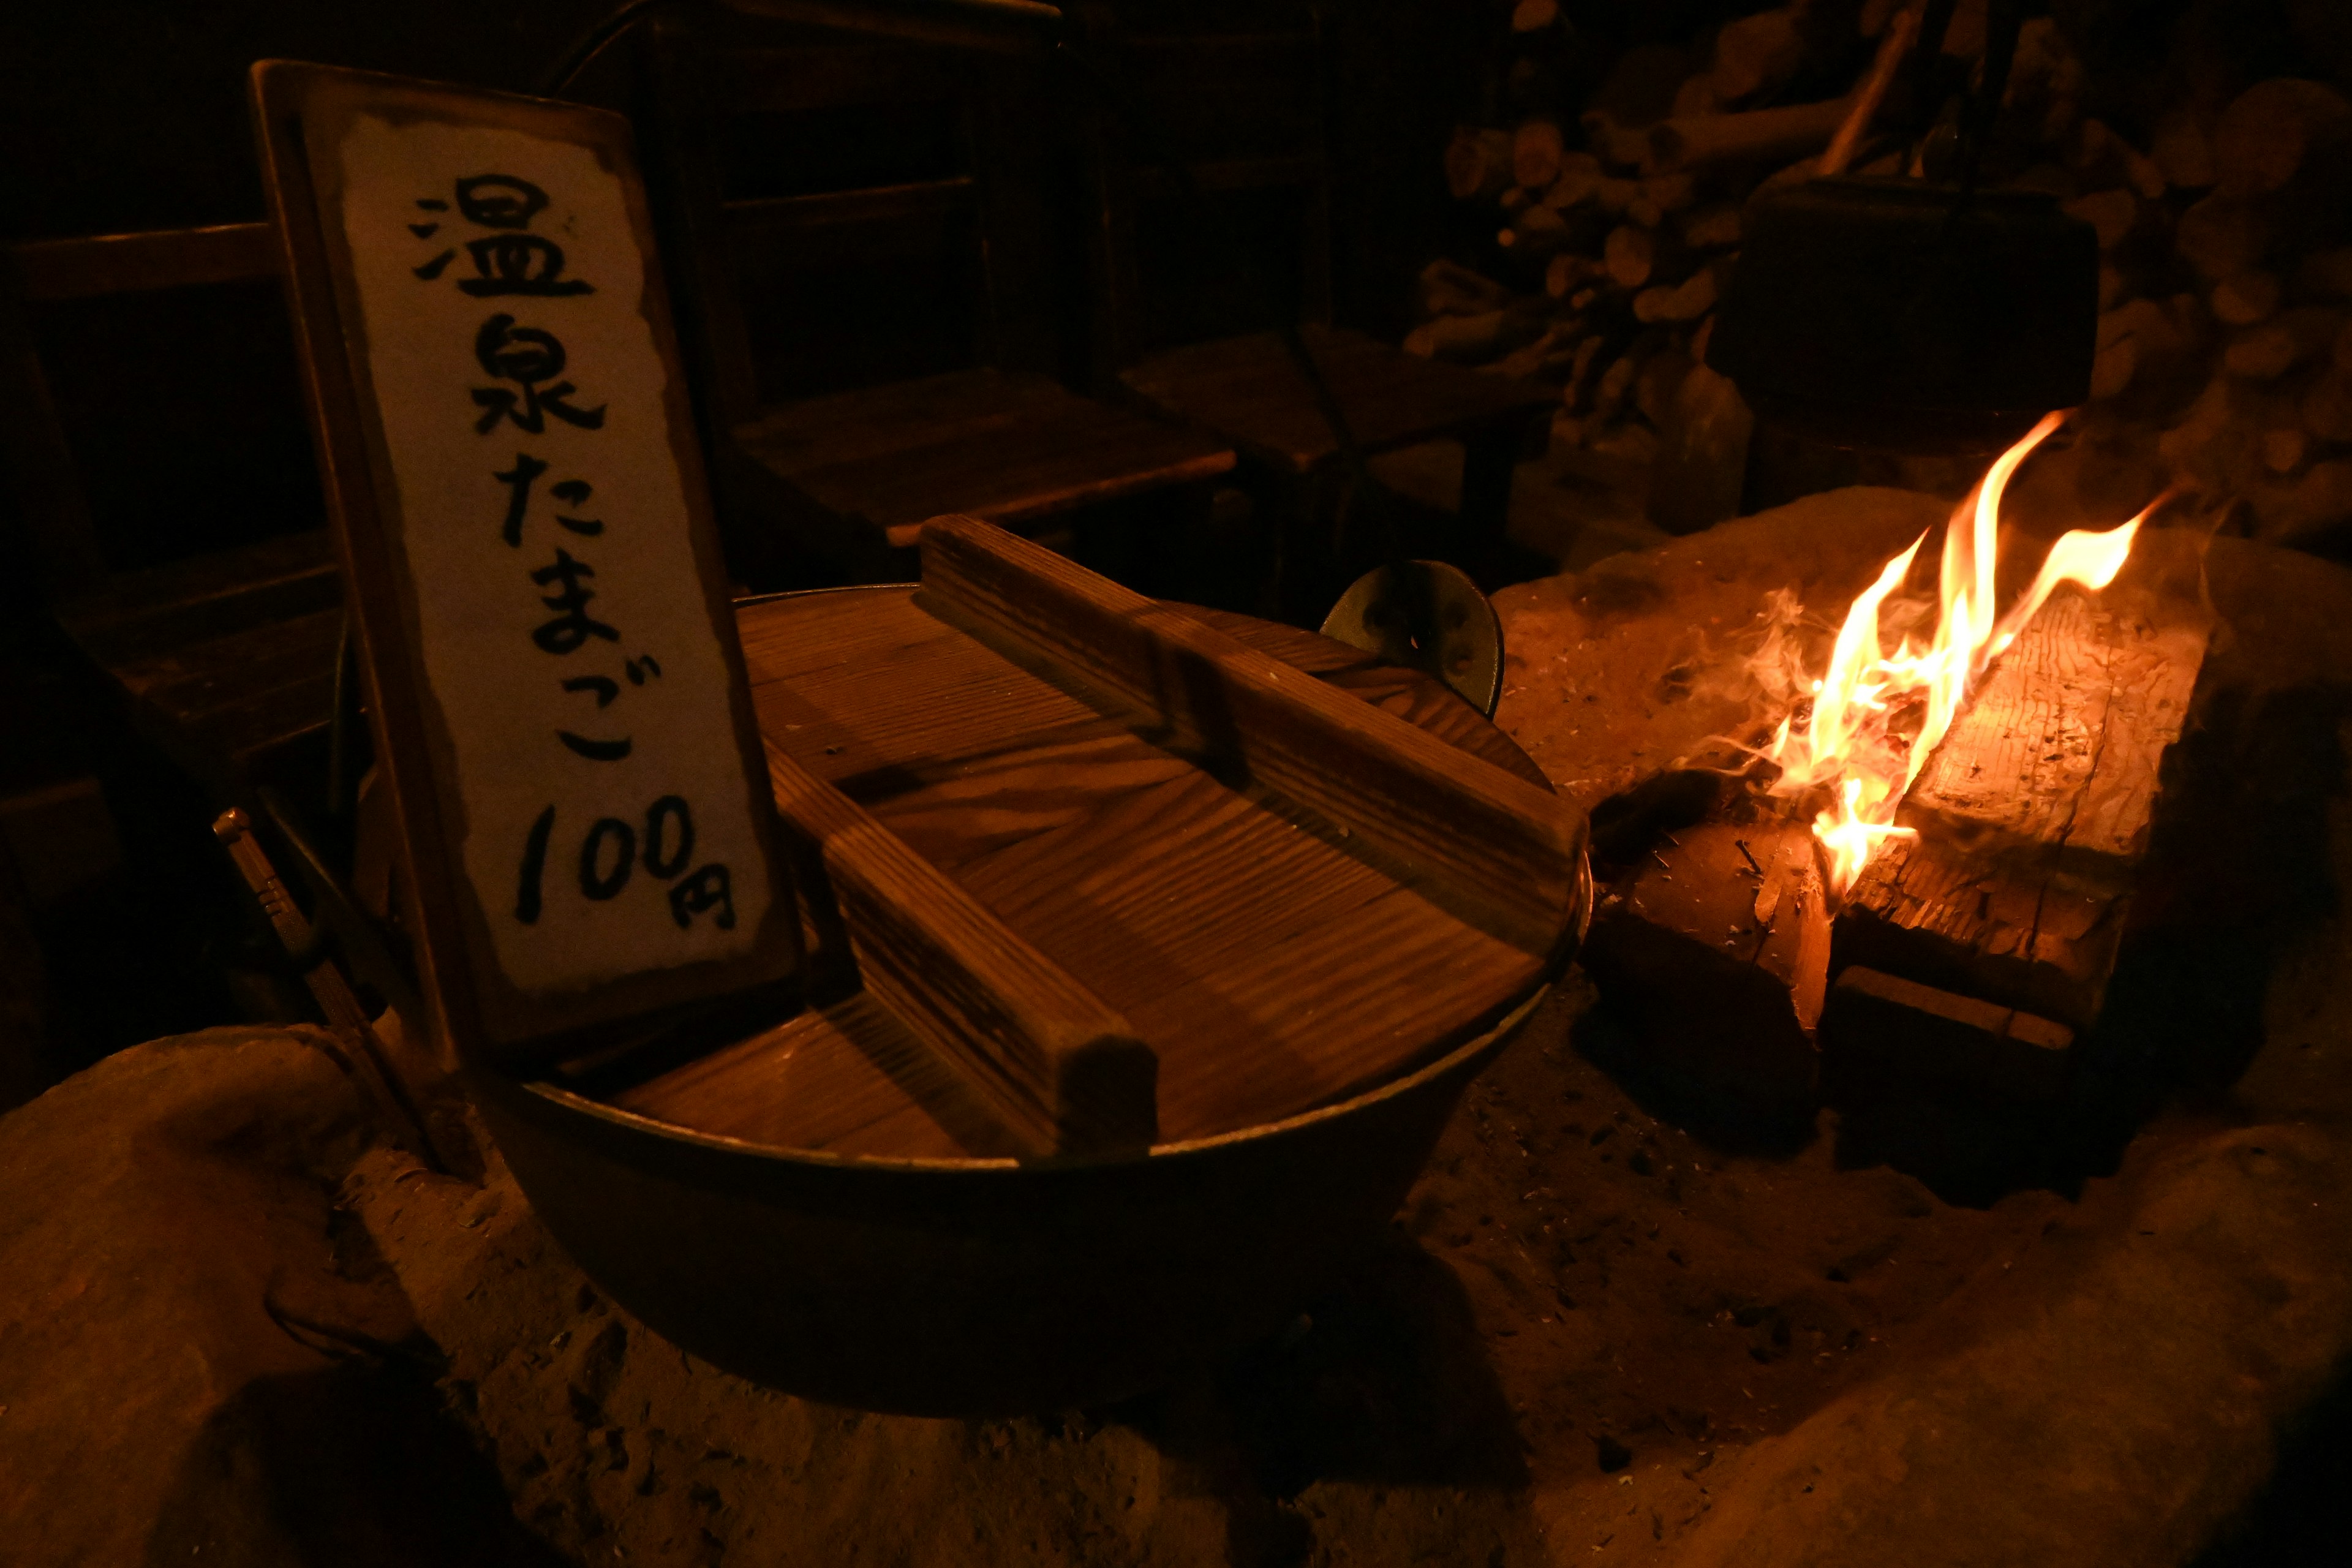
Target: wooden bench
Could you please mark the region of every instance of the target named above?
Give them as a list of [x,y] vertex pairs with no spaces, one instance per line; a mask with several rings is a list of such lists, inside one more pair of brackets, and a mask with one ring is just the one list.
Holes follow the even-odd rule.
[[[1373,561],[1339,560],[1332,535],[1342,482],[1341,454],[1304,374],[1272,331],[1268,309],[1291,315],[1359,445],[1368,455],[1444,438],[1462,441],[1466,459],[1457,518],[1448,536],[1423,550],[1478,572],[1501,547],[1513,468],[1543,426],[1556,395],[1541,386],[1421,359],[1332,325],[1330,175],[1323,124],[1324,41],[1307,6],[1253,8],[1250,30],[1208,31],[1192,10],[1112,21],[1098,8],[1087,12],[1098,86],[1085,111],[1098,222],[1095,226],[1097,374],[1155,411],[1182,419],[1234,445],[1271,519],[1265,548],[1283,561],[1280,601],[1290,617],[1318,621],[1347,579]],[[1163,159],[1181,159],[1215,222],[1250,251],[1263,289],[1255,294],[1240,284],[1234,257],[1184,195]],[[1134,121],[1103,100],[1105,89],[1132,108]]]
[[278,250],[267,224],[19,242],[0,262],[0,450],[49,609],[68,637],[127,695],[134,724],[218,799],[236,799],[257,783],[288,783],[304,757],[313,763],[331,721],[341,619],[339,573],[323,521],[278,288]]
[[642,30],[638,121],[653,191],[677,249],[672,283],[715,448],[712,465],[731,558],[745,581],[809,580],[810,557],[836,580],[898,581],[913,575],[912,541],[923,519],[949,511],[980,516],[1073,553],[1117,577],[1150,579],[1170,532],[1206,515],[1211,484],[1235,463],[1229,445],[1171,422],[1076,395],[1056,377],[1076,363],[1068,340],[1077,268],[1064,265],[1038,136],[1050,121],[1031,63],[784,29],[734,16],[664,17]]

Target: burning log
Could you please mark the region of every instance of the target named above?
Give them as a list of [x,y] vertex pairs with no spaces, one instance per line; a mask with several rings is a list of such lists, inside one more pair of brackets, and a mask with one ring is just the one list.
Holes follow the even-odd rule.
[[1580,962],[1640,1034],[1645,1070],[1679,1089],[1774,1122],[1811,1111],[1818,1061],[1812,1036],[1822,1008],[1831,948],[1827,900],[1811,834],[1799,825],[1769,820],[1741,823],[1719,817],[1660,836],[1645,858],[1598,907]]
[[1840,974],[1830,1003],[1839,1089],[1851,1095],[1911,1089],[1964,1092],[1990,1089],[2005,1100],[2029,1102],[2052,1100],[2063,1092],[2074,1031],[2032,1015],[1900,979],[1861,965],[1852,965]]
[[[2052,600],[2000,659],[1906,795],[1896,819],[1917,837],[1891,842],[1861,873],[1834,924],[1832,962],[1950,994],[1956,999],[1927,1007],[1916,995],[1865,980],[1838,990],[1824,1026],[1825,1047],[1840,1056],[1881,1057],[1890,1008],[1909,1008],[1927,1037],[1971,1028],[1988,1043],[2017,1036],[1973,1003],[2032,1015],[2032,1050],[2065,1055],[2054,1029],[2081,1032],[2095,1023],[2105,999],[2138,866],[2146,851],[2164,752],[2178,739],[2206,650],[2202,626],[2156,626],[2068,593]],[[1979,1053],[2007,1060],[2008,1047],[1986,1043]],[[2045,1065],[2024,1075],[2043,1083]]]

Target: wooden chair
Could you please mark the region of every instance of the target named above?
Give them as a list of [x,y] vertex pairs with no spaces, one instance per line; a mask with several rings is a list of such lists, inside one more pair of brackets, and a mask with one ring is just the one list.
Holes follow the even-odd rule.
[[[1279,531],[1285,613],[1318,618],[1339,589],[1330,531],[1340,501],[1341,453],[1304,375],[1267,324],[1269,308],[1296,321],[1359,446],[1367,455],[1450,437],[1466,448],[1459,513],[1444,537],[1420,547],[1478,572],[1500,552],[1513,467],[1544,426],[1557,395],[1540,386],[1419,359],[1332,324],[1330,174],[1324,142],[1324,56],[1318,20],[1311,5],[1121,5],[1083,8],[1097,79],[1128,107],[1123,114],[1096,90],[1083,110],[1096,205],[1093,335],[1097,379],[1234,443]],[[1162,158],[1187,164],[1193,186],[1252,256],[1263,292],[1248,289],[1220,236],[1208,232]]]
[[295,784],[314,779],[331,722],[341,620],[340,583],[312,460],[278,280],[277,245],[266,224],[23,242],[0,249],[0,461],[48,610],[71,641],[128,697],[133,723],[217,799],[238,799],[261,784]]
[[713,474],[739,578],[774,580],[793,552],[816,556],[849,580],[906,579],[919,523],[944,511],[975,515],[1029,534],[1118,577],[1148,577],[1166,531],[1207,510],[1211,481],[1234,466],[1229,446],[1176,424],[1072,395],[1055,376],[1069,359],[1070,245],[1055,235],[1035,68],[909,45],[795,32],[725,16],[666,16],[641,31],[638,121],[656,198],[678,247],[671,280],[713,443]]

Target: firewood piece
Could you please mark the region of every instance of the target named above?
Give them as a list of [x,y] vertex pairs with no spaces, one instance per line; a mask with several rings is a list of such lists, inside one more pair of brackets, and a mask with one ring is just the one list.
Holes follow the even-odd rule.
[[1528,33],[1540,31],[1551,26],[1559,15],[1558,0],[1517,0],[1511,16],[1511,27],[1515,32]]
[[2300,291],[2308,295],[2352,300],[2352,247],[2315,253],[2305,258],[2296,268],[2295,280]]
[[1540,189],[1549,186],[1560,173],[1564,143],[1560,127],[1549,119],[1531,119],[1518,127],[1513,136],[1511,164],[1514,177],[1520,186]]
[[1510,132],[1496,129],[1464,126],[1457,128],[1443,159],[1449,193],[1459,201],[1489,200],[1500,195],[1512,183],[1513,139]]
[[2280,280],[2273,274],[2256,269],[2224,279],[2214,287],[2210,302],[2214,318],[2225,324],[2232,326],[2252,326],[2265,320],[2276,310],[2280,297]]
[[2352,102],[2322,82],[2283,77],[2258,82],[2240,95],[2223,112],[2213,138],[2213,156],[2218,189],[2231,195],[2250,196],[2281,190],[2292,181],[2314,152],[2352,140]]
[[1625,126],[1606,110],[1588,110],[1580,119],[1588,147],[1601,159],[1605,166],[1614,169],[1641,169],[1648,157],[1648,130]]
[[2254,492],[2253,499],[2259,523],[2255,535],[2268,542],[2305,548],[2337,542],[2352,526],[2352,460],[2332,459],[2312,464],[2300,479],[2279,493]]
[[1622,411],[1641,366],[1640,358],[1630,353],[1612,362],[1599,378],[1589,404],[1591,412],[1600,420],[1612,419]]
[[1157,1056],[1123,1017],[1005,926],[958,884],[830,784],[809,773],[770,740],[766,746],[771,779],[787,829],[814,847],[852,934],[852,947],[864,984],[972,1089],[1018,1142],[1033,1153],[1083,1153],[1148,1146],[1157,1137]]
[[1702,118],[1665,120],[1649,130],[1643,146],[1641,167],[1647,175],[1730,163],[1772,163],[1814,153],[1830,142],[1852,106],[1843,99]]
[[1604,264],[1593,258],[1570,252],[1562,252],[1552,257],[1547,264],[1545,291],[1552,299],[1565,300],[1585,283],[1595,278],[1606,276]]
[[2096,351],[2089,389],[2090,397],[2093,402],[2107,401],[2118,396],[2128,388],[2138,368],[2137,341],[2126,335],[2100,346]]
[[2308,453],[2309,438],[2305,431],[2300,428],[2284,428],[2266,431],[2261,439],[2264,466],[2275,474],[2289,475],[2300,468]]
[[2097,296],[2097,308],[2103,312],[2113,310],[2122,300],[2126,281],[2121,271],[2110,260],[2103,259],[2100,266]]
[[2216,179],[2210,142],[2200,124],[2189,111],[2180,110],[2160,121],[2153,137],[2151,154],[2169,186],[2189,190],[2201,190],[2210,187]]
[[1900,820],[1954,835],[2057,850],[2065,863],[2085,862],[2106,874],[2126,878],[2145,850],[2162,755],[2179,736],[2203,659],[2208,633],[2193,624],[2156,626],[2134,616],[2106,609],[2071,587],[2053,597],[1991,668],[1911,788]]
[[1395,864],[1434,901],[1497,939],[1548,958],[1570,940],[1584,874],[1582,815],[1560,796],[1472,757],[1406,722],[1205,626],[1087,572],[1041,546],[971,518],[946,516],[927,523],[921,541],[923,595],[943,614],[1138,716],[1169,747],[1209,753],[1323,818],[1338,832]]
[[2182,215],[2176,228],[2175,242],[2179,254],[2206,278],[2218,280],[2249,270],[2260,263],[2270,244],[2270,226],[2262,213],[2249,201],[2218,191],[2199,200]]
[[1638,289],[1649,280],[1655,260],[1656,243],[1654,231],[1628,223],[1612,230],[1604,244],[1604,262],[1609,277],[1622,288]]
[[1604,177],[1601,161],[1588,152],[1568,152],[1561,154],[1558,173],[1541,198],[1544,205],[1555,211],[1565,212],[1592,199],[1600,193]]
[[1834,973],[1859,964],[2086,1029],[2097,1016],[2115,962],[2128,898],[2099,879],[2049,869],[2030,856],[1979,854],[1937,839],[1894,840],[1876,856],[1849,892],[1834,923],[1832,964]]
[[1719,103],[1733,104],[1784,84],[1802,64],[1805,48],[1794,7],[1759,12],[1725,23],[1717,34],[1708,79]]
[[1720,249],[1738,246],[1743,237],[1742,211],[1736,204],[1721,202],[1687,211],[1679,220],[1684,239],[1691,247],[1703,250]]
[[1826,1071],[1843,1090],[1864,1092],[1908,1089],[1946,1092],[1955,1089],[2015,1100],[2047,1102],[2063,1093],[2075,1031],[2032,1014],[1940,990],[1855,964],[1844,970],[1828,994],[1820,1031]]
[[1717,302],[1717,288],[1713,271],[1703,269],[1679,285],[1652,288],[1638,294],[1633,304],[1636,319],[1645,323],[1694,321],[1706,315]]
[[2231,374],[2256,381],[2273,381],[2308,359],[2332,353],[2333,342],[2344,321],[2340,313],[2322,307],[2305,307],[2285,311],[2261,325],[2239,333],[2224,353],[2224,365]]
[[2127,236],[2137,222],[2139,208],[2137,200],[2130,190],[2116,189],[2089,194],[2060,204],[2066,213],[2091,224],[2096,234],[2098,247],[2103,252],[2113,250]]
[[1502,309],[1509,300],[1510,291],[1499,282],[1449,259],[1439,258],[1423,268],[1419,279],[1422,308],[1425,316],[1474,315]]
[[1507,311],[1494,310],[1469,316],[1444,315],[1409,332],[1402,346],[1407,353],[1454,363],[1477,363],[1502,352]]
[[1722,111],[1724,106],[1717,96],[1711,78],[1704,73],[1687,78],[1676,90],[1669,112],[1669,118],[1694,118],[1717,114]]
[[1515,255],[1530,258],[1547,256],[1568,243],[1570,232],[1567,220],[1550,207],[1531,204],[1515,216],[1511,226],[1497,232],[1497,245]]
[[1815,1091],[1817,1058],[1812,1039],[1826,989],[1831,941],[1826,902],[1811,834],[1800,826],[1775,822],[1739,824],[1717,819],[1663,836],[1650,860],[1616,886],[1598,908],[1580,960],[1613,1008],[1634,1023],[1649,1065],[1670,1081],[1704,1095],[1734,1100],[1773,1120],[1811,1108]]
[[1849,892],[1836,926],[1836,966],[1855,963],[2086,1029],[2102,1005],[2134,873],[2147,846],[2163,753],[2179,736],[2204,655],[2206,629],[2191,625],[2152,626],[2132,616],[2100,608],[2074,589],[2062,589],[1994,666],[1906,797],[1897,819],[1919,837],[1887,844]]
[[1633,399],[1635,407],[1654,427],[1663,430],[1675,395],[1694,364],[1687,354],[1672,347],[1653,355],[1643,363],[1635,379]]
[[2119,180],[2144,199],[2152,203],[2164,197],[2168,183],[2160,166],[2100,120],[2087,118],[2076,128],[2069,164],[2087,185],[2108,186]]
[[2320,439],[2335,442],[2352,442],[2352,372],[2338,368],[2320,375],[2305,394],[2299,408],[2305,427]]

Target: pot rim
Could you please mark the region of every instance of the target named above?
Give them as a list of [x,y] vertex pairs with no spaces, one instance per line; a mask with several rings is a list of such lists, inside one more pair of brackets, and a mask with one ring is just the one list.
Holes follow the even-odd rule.
[[[1546,979],[1512,1007],[1494,1026],[1420,1068],[1347,1100],[1284,1119],[1190,1140],[1154,1144],[1142,1151],[1073,1156],[944,1158],[841,1153],[789,1147],[697,1131],[597,1101],[543,1079],[506,1081],[522,1093],[572,1114],[589,1117],[620,1130],[727,1155],[779,1163],[904,1174],[1060,1172],[1137,1166],[1147,1162],[1195,1156],[1239,1143],[1266,1139],[1339,1119],[1411,1092],[1509,1039],[1556,987]],[[479,1070],[494,1074],[498,1070],[486,1065]]]

